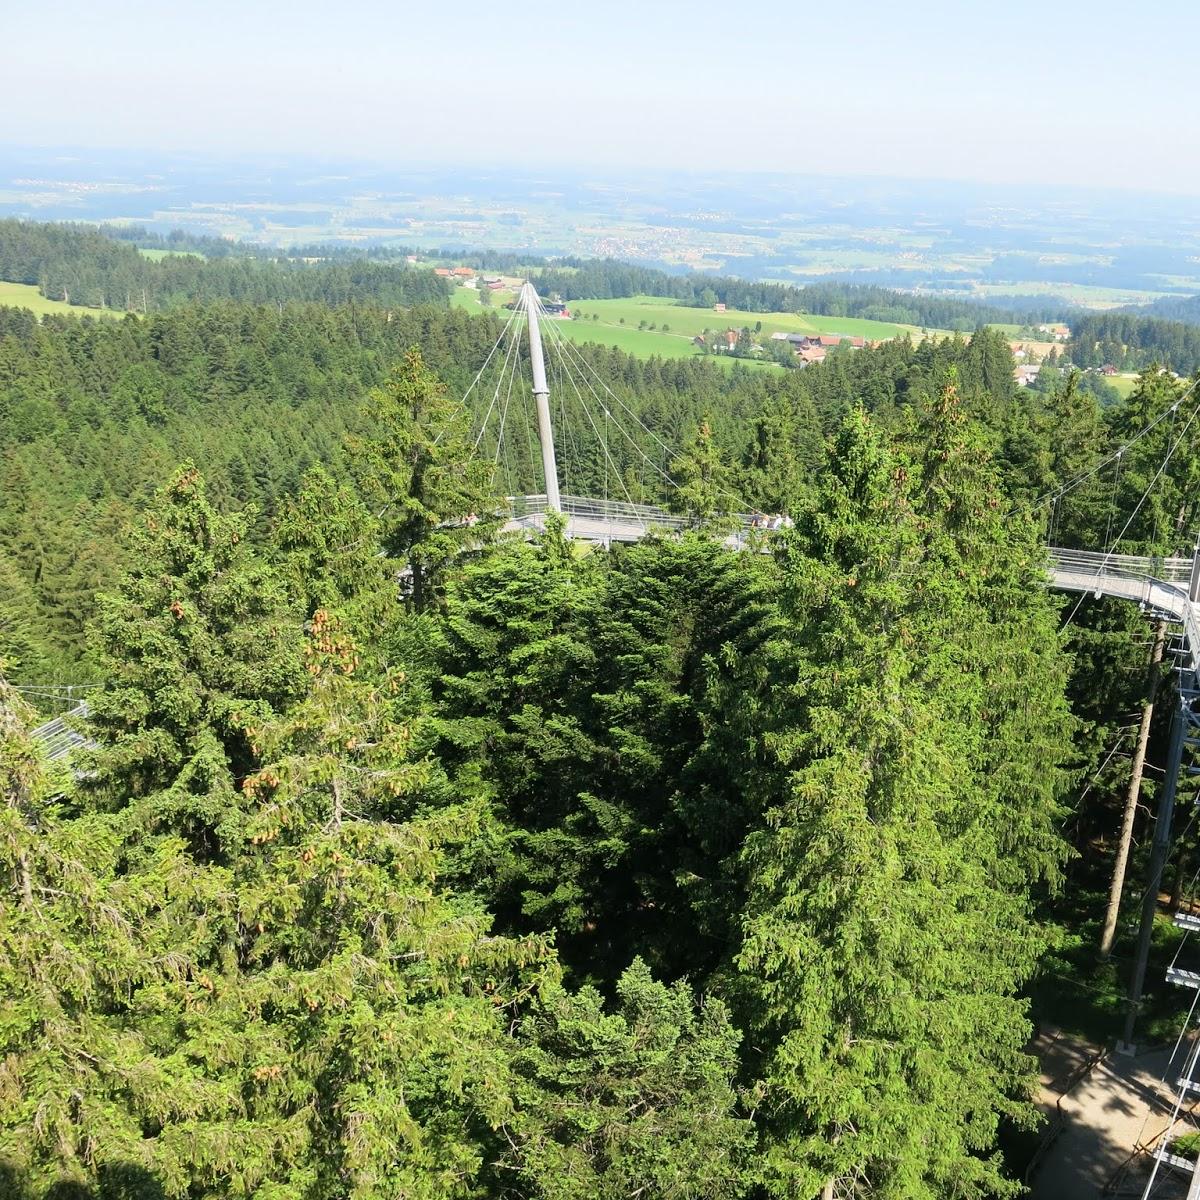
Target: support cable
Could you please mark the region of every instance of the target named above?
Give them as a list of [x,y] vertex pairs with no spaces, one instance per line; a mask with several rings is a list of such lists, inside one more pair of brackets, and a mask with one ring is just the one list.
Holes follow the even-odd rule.
[[[1171,406],[1115,450],[1088,470],[1079,474],[1057,488],[1031,500],[1027,508],[1038,508],[1047,502],[1062,496],[1100,472],[1118,457],[1123,455],[1162,422],[1174,414],[1175,410],[1194,394],[1200,382],[1200,375],[1197,375]],[[1012,510],[1014,513],[1021,510],[1019,506]]]
[[[493,484],[497,473],[502,451],[505,447],[504,438],[504,431],[510,404],[513,385],[518,373],[515,365],[509,374],[508,381],[508,387],[500,417],[492,474]],[[509,481],[510,494],[514,494],[511,466],[508,456],[505,454],[505,462],[509,472]],[[520,334],[519,328],[514,343]]]
[[[1161,1146],[1165,1148],[1170,1144],[1172,1133],[1178,1120],[1179,1111],[1182,1106],[1185,1090],[1181,1087],[1178,1092],[1172,1111],[1171,1119],[1161,1138]],[[1198,1038],[1190,1053],[1185,1065],[1185,1077],[1191,1080],[1200,1052],[1200,1038]],[[1156,1152],[1153,1166],[1143,1194],[1143,1200],[1150,1196],[1162,1159]]]
[[626,404],[622,398],[614,392],[599,374],[580,353],[579,359],[587,373],[591,374],[617,405],[624,409],[628,414],[646,434],[659,444],[668,458],[673,457],[673,453],[668,445],[659,435],[649,428],[636,412]]
[[469,396],[481,379],[497,350],[504,340],[517,315],[516,309],[514,308],[496,341],[493,345],[472,382],[468,387],[445,425],[434,440],[434,447],[438,444],[453,421],[465,407]]
[[[472,449],[472,458],[477,451],[485,434],[492,412],[496,405],[499,395],[504,383],[505,374],[509,369],[510,360],[514,350],[520,339],[521,327],[518,325],[509,342],[501,368],[492,400],[489,405]],[[516,368],[514,363],[513,369],[514,373]]]
[[[606,442],[601,436],[599,429],[589,407],[579,387],[574,375],[564,357],[564,365],[568,379],[591,426],[601,447],[605,460],[607,473],[607,465],[611,465],[627,501],[632,507],[634,503],[626,488],[622,477],[611,457]],[[596,397],[598,403],[603,403]],[[644,524],[639,517],[639,523]],[[584,383],[588,384],[585,378]]]
[[[632,416],[634,420],[663,450],[668,460],[676,455],[662,438],[647,426],[635,412],[609,387],[572,342],[556,332],[564,345],[568,347],[584,371],[591,375],[617,404]],[[621,433],[648,466],[677,490],[680,486],[669,473],[656,464],[622,425],[616,413],[611,412],[612,419]],[[727,488],[721,488],[720,493],[736,502],[732,511],[737,512],[746,499]],[[584,374],[585,384],[608,414],[609,406],[601,399]]]
[[[1114,552],[1148,497],[1151,491],[1164,472],[1177,448],[1186,436],[1192,424],[1200,413],[1200,408],[1193,410],[1179,435],[1169,448],[1162,462],[1146,487],[1134,508],[1111,547],[1106,547],[1104,557],[1096,573],[1097,578],[1103,575]],[[1084,592],[1080,596],[1060,631],[1064,630],[1070,625],[1088,593]]]
[[1110,504],[1106,527],[1104,546],[1106,551],[1109,549],[1109,542],[1111,535],[1113,514],[1117,504],[1122,461],[1122,456],[1117,454],[1113,484],[1110,500]]
[[[648,456],[638,443],[624,428],[616,416],[591,384],[588,378],[581,372],[581,378],[585,386],[605,413],[606,419],[611,416],[613,424],[645,462],[670,485],[677,490],[680,486],[670,475],[662,470]],[[554,337],[558,340],[557,344],[569,348],[568,353],[576,355],[576,362],[584,362],[576,347],[555,330]]]

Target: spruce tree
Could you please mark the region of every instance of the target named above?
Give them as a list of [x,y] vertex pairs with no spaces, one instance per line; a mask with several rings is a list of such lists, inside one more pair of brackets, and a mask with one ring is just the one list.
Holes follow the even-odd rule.
[[361,416],[366,431],[350,438],[348,443],[362,495],[381,527],[383,547],[392,560],[410,571],[412,606],[419,612],[439,603],[446,569],[458,555],[488,539],[499,524],[499,500],[491,493],[489,467],[473,454],[465,415],[426,366],[419,350],[411,349],[384,389],[373,390]]
[[618,1200],[646,1193],[667,1200],[713,1200],[744,1195],[753,1175],[754,1138],[750,1121],[737,1113],[738,1099],[732,1083],[736,1069],[738,1036],[722,1003],[713,999],[698,1007],[685,983],[668,987],[655,981],[645,964],[636,959],[617,982],[615,1011],[607,1012],[601,993],[589,987],[574,995],[554,988],[519,1026],[513,1064],[517,1110],[509,1131],[511,1150],[500,1160],[500,1195],[542,1200]]
[[[1062,704],[1052,679],[1031,698],[1014,691],[1029,660],[1053,668],[1057,646],[1051,617],[1036,620],[1031,643],[1002,664],[1005,682],[994,705],[986,687],[987,641],[1047,605],[1031,538],[1011,568],[992,579],[1004,549],[994,545],[1000,513],[970,476],[973,454],[955,437],[952,411],[933,415],[927,460],[917,465],[888,449],[861,411],[851,414],[838,439],[824,487],[784,550],[784,611],[794,625],[773,657],[777,679],[765,742],[778,788],[766,794],[766,824],[746,840],[749,900],[738,963],[769,1097],[767,1176],[773,1194],[929,1198],[1011,1191],[991,1150],[1001,1114],[1027,1118],[1032,1063],[1021,1052],[1029,1027],[1016,993],[1042,948],[1022,882],[1029,872],[1053,873],[1060,855],[1053,833]],[[984,611],[972,628],[956,634],[964,590]],[[1047,782],[1031,776],[1040,756],[1051,766]],[[990,778],[1002,765],[1014,771],[1013,786]]]
[[300,493],[286,504],[273,539],[284,581],[307,620],[320,608],[337,614],[365,643],[380,636],[384,626],[398,617],[394,606],[400,592],[386,559],[380,554],[380,527],[364,504],[346,484],[338,483],[324,467],[317,467],[305,475]]
[[706,415],[699,423],[692,438],[671,464],[670,473],[677,486],[668,499],[671,510],[687,515],[695,523],[712,523],[730,511],[735,499],[731,487],[731,476],[714,436],[711,423]]
[[149,828],[161,825],[184,832],[199,854],[217,855],[237,844],[240,836],[240,782],[254,766],[253,728],[268,720],[301,691],[299,622],[287,612],[283,587],[246,542],[248,515],[223,516],[212,511],[200,473],[190,464],[181,468],[130,533],[129,572],[114,593],[101,598],[94,632],[95,658],[104,685],[91,695],[90,730],[100,747],[87,761],[84,786],[93,803],[112,809],[134,804]]

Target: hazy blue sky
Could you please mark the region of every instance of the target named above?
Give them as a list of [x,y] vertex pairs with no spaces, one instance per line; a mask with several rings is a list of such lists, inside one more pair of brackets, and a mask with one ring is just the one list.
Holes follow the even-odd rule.
[[700,0],[586,0],[414,3],[403,0],[124,0],[116,6],[73,0],[42,4],[0,0],[6,104],[0,142],[237,152],[263,150],[346,154],[392,161],[714,167],[1151,187],[1200,192],[1200,85],[1194,64],[1200,9],[1195,0],[1157,0],[1132,8],[1105,0],[1010,0],[1000,5],[927,0],[810,5],[774,0],[745,4]]

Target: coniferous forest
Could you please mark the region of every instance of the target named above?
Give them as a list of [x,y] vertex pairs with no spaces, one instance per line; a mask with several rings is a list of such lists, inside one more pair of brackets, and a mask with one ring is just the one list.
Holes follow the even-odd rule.
[[[1148,664],[1152,631],[1135,607],[1048,590],[1045,546],[1104,547],[1119,513],[1123,550],[1164,556],[1191,549],[1200,445],[1187,440],[1188,383],[1149,367],[1129,400],[1105,409],[1068,374],[1055,392],[1017,391],[1006,338],[991,331],[831,356],[824,365],[773,374],[579,348],[655,440],[601,451],[567,435],[560,466],[569,491],[592,496],[614,485],[692,516],[690,532],[605,549],[568,541],[558,525],[529,541],[500,532],[505,495],[539,490],[535,452],[504,461],[476,451],[479,397],[460,403],[501,326],[427,300],[335,302],[289,292],[265,305],[231,294],[180,298],[147,315],[102,321],[0,308],[0,1194],[27,1200],[566,1200],[871,1197],[905,1200],[1016,1196],[1036,1122],[1035,1022],[1113,1019],[1129,959],[1146,817],[1136,814],[1126,904],[1112,953],[1096,963],[1131,764],[1128,725],[1166,675]],[[71,765],[46,760],[30,730],[56,712],[49,691],[87,684],[89,745]],[[788,512],[793,522],[744,554],[724,542],[728,512]],[[659,441],[678,449],[666,465],[682,487],[670,497],[638,465]],[[1178,887],[1199,861],[1189,824],[1169,868]],[[1152,994],[1145,1020],[1170,1019],[1169,1002]],[[1061,505],[1039,500],[1084,475]],[[1150,425],[1112,469],[1107,456]]]

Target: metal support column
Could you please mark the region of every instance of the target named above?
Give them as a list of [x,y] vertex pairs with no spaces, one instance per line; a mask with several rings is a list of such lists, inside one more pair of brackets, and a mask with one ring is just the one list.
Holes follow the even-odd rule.
[[1181,677],[1171,728],[1170,744],[1163,783],[1160,795],[1136,952],[1134,969],[1128,996],[1128,1008],[1122,1042],[1118,1044],[1118,1050],[1125,1053],[1134,1053],[1134,1033],[1141,1006],[1142,995],[1158,902],[1159,888],[1169,846],[1176,792],[1186,733],[1190,716],[1190,695]]
[[523,284],[522,297],[527,317],[533,390],[537,416],[538,434],[541,451],[548,508],[561,513],[561,504],[550,411],[548,400],[549,389],[546,377],[538,314],[538,299],[536,291],[530,281]]

